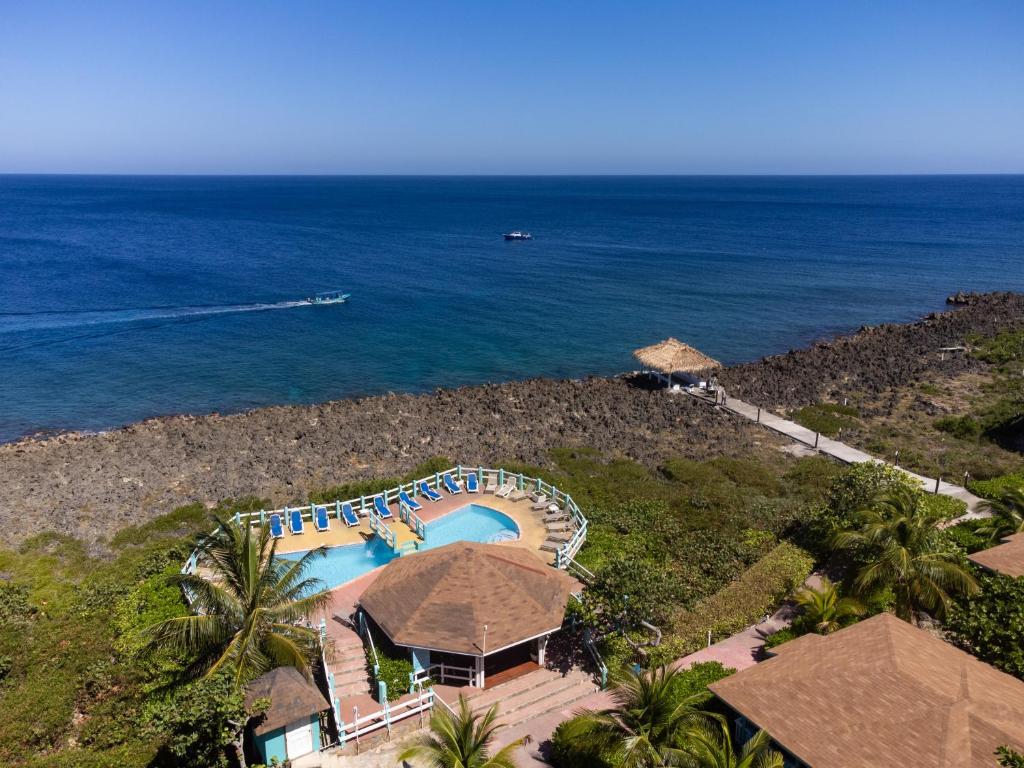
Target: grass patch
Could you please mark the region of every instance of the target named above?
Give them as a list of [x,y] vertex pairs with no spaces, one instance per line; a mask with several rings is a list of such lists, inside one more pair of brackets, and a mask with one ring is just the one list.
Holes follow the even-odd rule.
[[841,430],[848,430],[858,425],[859,412],[857,408],[833,403],[821,403],[803,407],[791,414],[791,418],[799,424],[813,431],[829,437],[837,437]]

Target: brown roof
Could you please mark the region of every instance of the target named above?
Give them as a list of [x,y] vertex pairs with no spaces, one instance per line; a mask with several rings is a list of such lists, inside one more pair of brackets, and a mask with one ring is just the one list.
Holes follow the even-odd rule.
[[475,655],[485,652],[483,626],[487,624],[486,653],[559,629],[570,593],[578,588],[578,582],[563,572],[547,565],[531,552],[520,547],[466,542],[457,542],[439,548],[400,558],[389,563],[360,597],[360,604],[395,644]]
[[277,667],[253,681],[246,686],[246,705],[250,707],[257,698],[269,697],[271,701],[270,707],[261,719],[254,721],[253,731],[258,735],[280,728],[290,723],[330,708],[330,704],[318,688],[304,678],[302,674],[292,666]]
[[881,614],[824,637],[812,633],[776,647],[777,656],[715,683],[709,687],[719,697],[757,726],[766,730],[778,744],[812,768],[866,768],[870,766],[899,766],[903,768],[992,768],[994,750],[1002,744],[1024,748],[1024,682],[1003,673],[930,634],[888,614]]
[[688,372],[720,367],[720,363],[692,347],[674,338],[670,338],[656,344],[635,350],[633,354],[646,367],[663,373]]
[[1003,539],[1001,544],[985,550],[969,555],[968,559],[977,564],[1001,574],[1013,577],[1019,577],[1024,576],[1024,532],[1015,534]]

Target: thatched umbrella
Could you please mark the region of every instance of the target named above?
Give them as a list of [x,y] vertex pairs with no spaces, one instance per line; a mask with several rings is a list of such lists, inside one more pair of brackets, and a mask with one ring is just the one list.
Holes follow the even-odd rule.
[[635,350],[633,354],[645,368],[667,375],[670,383],[672,374],[678,372],[692,373],[719,367],[721,364],[698,350],[674,338],[670,338],[659,343]]

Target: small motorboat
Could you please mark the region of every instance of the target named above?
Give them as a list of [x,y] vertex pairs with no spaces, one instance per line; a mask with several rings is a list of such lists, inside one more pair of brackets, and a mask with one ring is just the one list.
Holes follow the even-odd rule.
[[532,234],[526,232],[516,231],[505,233],[503,236],[506,241],[532,240]]
[[342,291],[327,291],[318,293],[313,296],[306,299],[306,302],[312,305],[325,305],[345,303],[350,298],[351,294],[340,292]]

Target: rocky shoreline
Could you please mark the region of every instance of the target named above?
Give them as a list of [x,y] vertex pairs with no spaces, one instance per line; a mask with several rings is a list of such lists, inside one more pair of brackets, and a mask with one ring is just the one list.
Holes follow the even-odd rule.
[[[545,465],[551,447],[586,446],[655,466],[670,456],[738,455],[775,439],[756,427],[683,396],[669,396],[629,376],[562,381],[540,379],[439,391],[428,395],[394,394],[295,407],[271,407],[233,415],[178,416],[154,419],[100,434],[69,434],[0,445],[0,519],[11,544],[42,530],[62,531],[94,543],[124,526],[140,522],[189,502],[213,503],[222,498],[256,495],[281,503],[299,500],[311,489],[379,475],[403,473],[428,457],[441,455],[472,464],[514,460]],[[956,374],[980,364],[961,353],[941,355],[939,348],[961,345],[969,334],[991,335],[1003,329],[1024,327],[1024,295],[989,293],[962,307],[903,325],[884,325],[798,351],[727,369],[719,377],[731,394],[774,408],[797,406],[852,389],[879,392],[929,374]]]
[[1024,295],[1011,293],[956,294],[955,309],[929,315],[916,322],[865,327],[855,334],[816,344],[810,348],[764,358],[757,362],[729,367],[718,377],[730,394],[768,408],[786,410],[825,400],[840,402],[854,392],[878,396],[892,389],[909,385],[934,375],[951,376],[986,368],[985,364],[967,355],[963,350],[972,335],[993,336],[1001,331],[1024,329]]

